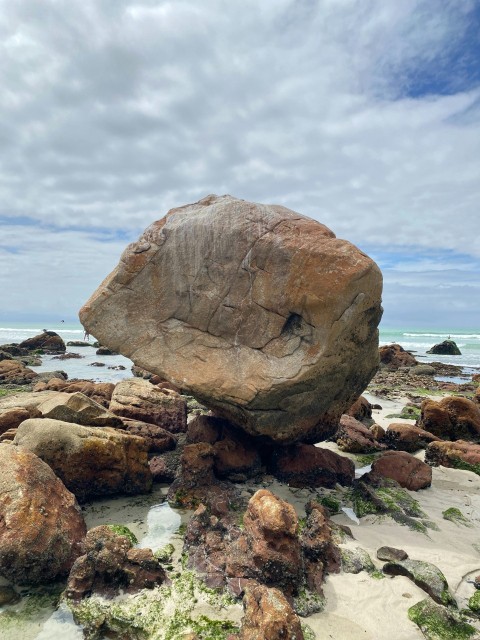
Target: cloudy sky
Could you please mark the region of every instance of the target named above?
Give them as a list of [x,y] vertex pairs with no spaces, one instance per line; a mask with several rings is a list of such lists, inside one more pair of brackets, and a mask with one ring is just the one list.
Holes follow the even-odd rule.
[[173,206],[193,202],[210,193],[227,194],[260,202],[278,203],[322,221],[340,237],[351,240],[375,259],[385,274],[384,327],[478,328],[480,320],[480,0],[185,0],[0,0],[0,320],[75,319],[78,309],[117,262],[124,246]]

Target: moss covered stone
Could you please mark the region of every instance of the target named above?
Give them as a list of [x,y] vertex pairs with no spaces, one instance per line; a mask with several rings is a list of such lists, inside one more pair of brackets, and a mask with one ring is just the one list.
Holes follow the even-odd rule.
[[124,525],[118,524],[109,524],[108,527],[111,530],[116,534],[120,536],[124,536],[128,538],[130,542],[134,545],[138,543],[138,540],[134,534],[129,528]]
[[454,507],[451,507],[442,512],[443,518],[452,522],[458,525],[471,526],[471,524],[469,521],[462,513],[459,509]]
[[355,549],[340,549],[342,568],[344,572],[356,574],[362,571],[372,574],[376,569],[367,551],[357,546]]
[[429,599],[425,599],[411,607],[408,611],[409,619],[418,626],[427,640],[464,640],[478,636],[474,627],[464,621],[461,616],[453,609],[441,606]]
[[480,592],[478,589],[470,598],[468,604],[469,609],[479,616],[480,613]]
[[457,606],[455,601],[448,589],[448,584],[445,577],[438,567],[430,563],[422,561],[409,559],[401,561],[392,561],[385,564],[382,571],[388,575],[402,575],[407,577],[423,590],[434,600],[440,604]]

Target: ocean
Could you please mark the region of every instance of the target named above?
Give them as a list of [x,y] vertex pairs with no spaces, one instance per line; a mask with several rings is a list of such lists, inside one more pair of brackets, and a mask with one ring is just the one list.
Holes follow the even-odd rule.
[[[380,345],[398,343],[405,349],[413,352],[420,362],[438,361],[463,367],[465,373],[471,374],[480,371],[480,331],[468,330],[451,332],[435,330],[389,329],[380,326]],[[53,356],[42,356],[42,365],[31,369],[40,372],[60,369],[66,372],[69,378],[83,378],[98,381],[116,382],[132,376],[131,370],[132,362],[123,356],[97,356],[95,347],[68,347],[67,350],[79,353],[84,358],[68,360],[55,360]],[[52,330],[58,333],[66,342],[74,340],[83,340],[84,330],[80,324],[59,323],[55,325],[44,326],[40,323],[6,323],[0,329],[0,345],[13,342],[20,342],[41,333],[43,329]],[[458,356],[443,356],[426,354],[427,349],[449,337],[456,342],[462,354]],[[114,370],[119,365],[126,367],[125,370]],[[95,362],[103,363],[101,367],[91,365]],[[92,343],[95,339],[89,338]]]

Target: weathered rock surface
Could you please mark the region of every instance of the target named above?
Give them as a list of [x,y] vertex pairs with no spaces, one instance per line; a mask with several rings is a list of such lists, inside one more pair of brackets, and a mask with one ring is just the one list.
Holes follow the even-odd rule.
[[89,531],[85,539],[85,554],[77,558],[70,572],[65,593],[68,599],[78,600],[93,593],[100,595],[111,597],[119,594],[120,590],[130,594],[145,588],[150,589],[163,583],[166,577],[165,572],[153,554],[151,549],[135,549],[127,536],[119,535],[107,526],[103,525],[94,528]]
[[384,442],[392,449],[413,453],[418,450],[424,448],[431,442],[440,440],[437,436],[414,425],[403,423],[391,423],[384,435]]
[[403,348],[400,344],[392,344],[388,345],[385,345],[379,348],[380,364],[395,369],[402,367],[408,367],[417,365],[418,363],[414,356]]
[[252,583],[246,587],[243,603],[245,613],[242,623],[242,628],[239,636],[240,640],[296,640],[304,640],[304,635],[302,631],[299,618],[282,592],[274,588],[268,588],[257,583]]
[[158,426],[150,423],[124,418],[122,421],[122,427],[126,433],[144,438],[148,445],[148,451],[151,453],[162,453],[174,449],[178,440],[173,434]]
[[73,380],[71,381],[56,377],[53,377],[48,380],[41,380],[34,386],[33,391],[37,392],[49,390],[56,391],[61,391],[65,393],[75,393],[79,392],[91,398],[96,402],[107,408],[109,404],[115,385],[112,383],[98,383],[88,380]]
[[144,493],[150,491],[152,479],[147,459],[148,446],[144,439],[110,428],[90,427],[49,419],[27,419],[18,428],[14,443],[19,449],[31,451],[48,464],[67,487],[81,502],[90,498],[121,493],[130,494]]
[[434,442],[428,445],[425,454],[425,461],[429,464],[435,466],[439,465],[443,466],[470,470],[480,475],[480,445],[460,440],[453,442],[444,441]]
[[404,575],[414,582],[417,586],[424,590],[435,602],[445,605],[456,604],[453,597],[450,593],[446,579],[442,572],[434,565],[428,562],[409,559],[399,561],[390,561],[381,569],[388,575]]
[[25,349],[31,351],[39,349],[49,353],[66,352],[66,347],[64,341],[58,334],[52,331],[44,331],[43,333],[28,339],[22,342],[18,345],[21,349]]
[[115,386],[109,407],[110,411],[119,416],[154,424],[172,433],[178,433],[185,432],[187,428],[187,413],[185,400],[177,393],[168,389],[160,389],[146,380],[139,378],[132,378],[120,382]]
[[69,422],[85,426],[100,426],[121,427],[122,423],[121,419],[87,396],[80,392],[70,393],[65,393],[59,392],[39,405],[38,409],[44,418],[48,418],[65,422]]
[[378,340],[377,327],[380,317],[381,274],[374,262],[346,241],[336,239],[330,230],[314,221],[280,206],[252,204],[229,196],[209,196],[196,204],[174,209],[144,232],[141,238],[126,249],[117,268],[79,312],[82,324],[106,346],[133,359],[136,364],[169,380],[253,435],[263,435],[282,442],[305,440],[315,442],[331,434],[336,421],[365,388],[378,366]]
[[350,416],[361,422],[371,420],[372,416],[372,406],[368,400],[364,397],[360,396],[345,413]]
[[471,400],[463,397],[449,396],[443,398],[438,402],[430,400],[426,400],[422,403],[421,412],[421,416],[418,425],[425,430],[443,439],[455,440],[459,439],[476,442],[480,442],[480,406]]
[[366,427],[361,422],[350,416],[344,414],[341,418],[340,423],[334,438],[340,450],[351,453],[371,453],[383,450],[387,447],[383,444],[378,442],[374,437],[373,432]]
[[51,468],[31,452],[8,444],[0,444],[0,574],[13,582],[21,584],[35,584],[51,581],[68,573],[76,557],[84,551],[82,545],[86,530],[86,526],[74,495],[67,490],[60,479],[56,477]]
[[384,561],[402,561],[408,559],[408,554],[404,550],[386,546],[383,546],[377,550],[377,559]]
[[294,487],[335,487],[336,483],[349,486],[353,481],[355,473],[355,466],[352,460],[327,449],[306,444],[298,444],[284,447],[278,447],[274,452],[270,462],[269,471],[278,479]]
[[461,351],[453,340],[446,340],[441,343],[435,345],[425,353],[431,354],[444,355],[461,355]]
[[4,410],[0,410],[0,435],[11,429],[16,429],[22,422],[31,417],[30,412],[24,408],[20,407],[13,407],[13,408]]
[[400,486],[409,490],[416,491],[430,486],[432,481],[432,468],[427,464],[404,451],[386,451],[372,463],[372,472],[381,476],[392,479],[398,482]]
[[38,374],[18,361],[14,360],[0,360],[0,385],[6,384],[21,385],[32,383],[38,376]]

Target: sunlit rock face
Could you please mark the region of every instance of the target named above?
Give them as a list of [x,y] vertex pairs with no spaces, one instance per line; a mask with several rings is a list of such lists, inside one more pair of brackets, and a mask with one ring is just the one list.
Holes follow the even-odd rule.
[[378,367],[378,325],[381,315],[381,273],[373,261],[349,242],[338,239],[326,226],[281,206],[251,203],[228,196],[211,196],[193,204],[175,209],[149,227],[137,241],[126,248],[116,269],[109,275],[80,311],[81,324],[103,344],[133,360],[136,364],[165,378],[198,398],[203,403],[253,435],[264,436],[277,442],[318,441],[332,434],[339,417],[363,391]]

